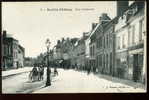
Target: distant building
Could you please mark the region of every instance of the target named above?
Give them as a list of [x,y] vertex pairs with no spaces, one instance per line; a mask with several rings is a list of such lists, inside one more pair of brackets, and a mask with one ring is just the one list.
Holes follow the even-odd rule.
[[[90,36],[90,32],[87,33],[87,38],[85,40],[85,69],[89,69],[90,65],[90,49],[89,45],[90,41],[89,34]],[[93,29],[93,28],[92,27],[92,29]]]
[[33,66],[36,61],[36,59],[34,58],[29,57],[25,57],[24,60],[24,66],[31,67]]
[[78,39],[78,43],[76,47],[77,47],[77,65],[79,69],[84,69],[85,65],[85,44],[84,37],[82,37],[79,41]]
[[75,43],[77,42],[78,38],[71,38],[70,41],[70,48],[68,52],[68,55],[70,59],[70,64],[71,68],[75,68],[75,62],[76,64],[75,59],[76,55],[74,54],[76,53],[74,49],[75,49]]
[[3,57],[3,69],[15,68],[19,68],[21,66],[22,68],[23,64],[24,54],[25,51],[23,47],[19,46],[19,44],[18,40],[14,39],[13,37],[6,33],[8,32],[4,31],[3,32],[3,47],[2,45],[3,49],[2,48],[3,52],[3,55],[2,53]]
[[4,52],[2,53],[3,59],[3,68],[4,70],[9,68],[13,68],[13,49],[12,51],[13,45],[13,38],[9,37],[8,39],[6,31],[3,31],[3,46],[2,44],[3,48],[2,51]]
[[17,66],[22,67],[24,66],[24,61],[25,53],[25,49],[20,45],[18,45],[18,59],[19,65]]
[[74,50],[75,46],[74,46],[77,40],[77,38],[70,38],[72,39],[68,38],[66,39],[62,38],[61,42],[59,39],[57,42],[57,43],[53,49],[54,62],[55,64],[64,68],[72,68],[70,67],[74,66]]
[[73,68],[77,68],[77,64],[78,54],[78,47],[77,49],[78,44],[78,40],[77,40],[73,47],[72,53],[73,51],[72,55],[73,55],[71,62],[71,65],[75,67]]

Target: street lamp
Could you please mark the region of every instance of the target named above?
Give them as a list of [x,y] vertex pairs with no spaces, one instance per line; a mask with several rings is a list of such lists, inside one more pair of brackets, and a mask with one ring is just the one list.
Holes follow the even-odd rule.
[[50,45],[51,43],[49,39],[46,40],[47,53],[47,77],[46,86],[50,86],[51,84],[50,76],[51,72],[51,68],[50,70],[49,65],[50,67],[49,62],[49,51]]

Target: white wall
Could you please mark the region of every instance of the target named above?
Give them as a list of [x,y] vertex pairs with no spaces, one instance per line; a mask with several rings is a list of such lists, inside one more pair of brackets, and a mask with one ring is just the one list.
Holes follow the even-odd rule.
[[[142,17],[144,16],[140,17],[136,19],[130,23],[130,27],[135,26],[135,30],[134,28],[135,32],[134,37],[133,37],[132,34],[132,30],[130,33],[130,38],[129,36],[130,40],[132,40],[134,38],[134,40],[135,44],[136,44],[140,43],[139,39],[140,35],[139,37],[140,28],[140,24],[139,26],[140,22],[139,24],[140,20],[141,20],[145,17]],[[143,38],[143,34],[142,32],[142,36]],[[130,45],[132,45],[131,43]],[[144,30],[144,29],[143,28],[143,30]]]
[[89,39],[85,40],[85,51],[86,57],[89,57],[90,51],[89,52],[89,47],[90,39],[88,38]]
[[123,35],[124,37],[124,44],[126,49],[128,46],[128,28],[125,28],[125,29],[117,33],[116,37],[116,41],[118,38],[119,37],[120,37],[120,41],[117,41],[116,42],[116,48],[119,42],[120,45],[120,49],[124,49],[123,46]]

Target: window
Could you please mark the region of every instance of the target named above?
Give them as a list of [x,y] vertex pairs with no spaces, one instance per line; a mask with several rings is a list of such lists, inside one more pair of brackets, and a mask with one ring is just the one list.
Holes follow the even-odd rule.
[[96,47],[99,48],[98,45],[99,45],[98,42],[98,38],[96,42]]
[[16,52],[16,54],[16,59],[18,56]]
[[101,48],[102,46],[102,37],[101,37],[97,40],[97,45],[98,43],[97,47],[98,46],[97,48]]
[[104,37],[104,48],[106,48],[106,37]]
[[105,48],[105,38],[103,36],[103,48]]
[[11,47],[9,45],[9,55],[11,55]]
[[125,34],[123,34],[122,39],[122,47],[125,48]]
[[99,37],[96,42],[96,47],[99,48]]
[[120,49],[120,37],[117,37],[117,49]]
[[98,66],[102,66],[102,55],[99,55],[98,58]]
[[93,44],[93,57],[95,54],[95,46]]
[[106,54],[106,67],[108,67],[108,54]]
[[142,32],[145,32],[145,21],[143,17],[142,24]]
[[98,68],[98,56],[96,56],[96,65]]
[[111,43],[111,36],[110,38],[111,35],[109,33],[109,49],[111,44],[110,41]]
[[133,25],[132,28],[132,44],[136,43],[135,42],[134,40],[135,38],[135,25]]
[[113,39],[112,35],[110,35],[110,42],[109,40],[110,44],[110,48],[112,48],[113,44],[112,38]]
[[92,58],[92,47],[90,47],[90,55]]
[[129,26],[128,31],[128,46],[132,45],[129,43],[131,43],[130,38],[131,40],[131,28]]
[[98,42],[98,48],[101,46],[99,45],[100,43],[100,39],[99,41],[100,37],[97,42]]
[[139,26],[139,41],[142,41],[143,40],[142,36],[144,31],[144,19],[142,19],[141,21],[140,19]]
[[106,48],[108,48],[108,34],[106,37]]
[[110,41],[110,33],[108,36],[108,45],[109,43],[108,47],[110,48],[110,44],[111,46]]
[[4,49],[3,52],[4,50],[4,55],[7,55],[7,45],[4,45]]
[[15,52],[13,52],[13,57],[15,57]]

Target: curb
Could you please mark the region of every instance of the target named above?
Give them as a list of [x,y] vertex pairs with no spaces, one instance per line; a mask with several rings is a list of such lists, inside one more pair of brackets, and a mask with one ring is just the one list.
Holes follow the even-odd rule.
[[26,71],[24,72],[23,72],[12,74],[4,76],[2,76],[2,80],[5,79],[9,78],[13,76],[20,75],[21,74],[30,72],[31,71]]

